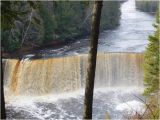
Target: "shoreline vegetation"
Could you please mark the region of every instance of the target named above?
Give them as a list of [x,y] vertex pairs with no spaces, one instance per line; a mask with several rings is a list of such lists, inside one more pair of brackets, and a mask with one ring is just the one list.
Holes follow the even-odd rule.
[[[38,49],[51,48],[55,49],[74,42],[78,39],[84,38],[89,35],[91,29],[90,28],[92,12],[91,11],[93,6],[93,2],[81,2],[83,1],[75,2],[66,2],[54,1],[52,2],[33,2],[30,6],[30,3],[26,2],[2,2],[2,16],[2,56],[5,57],[13,56],[15,55],[24,53],[29,51],[33,51]],[[120,10],[120,6],[121,2],[115,1],[106,1],[103,5],[101,23],[100,27],[100,31],[107,30],[115,29],[119,24],[120,14],[121,16]],[[22,8],[27,8],[21,13],[13,19],[9,20],[13,22],[10,26],[7,23],[10,17],[19,11],[22,11]],[[32,4],[35,6],[33,10]],[[8,8],[4,6],[9,5]],[[13,12],[8,13],[9,10]],[[31,19],[25,19],[26,17]]]
[[145,0],[135,0],[135,4],[137,9],[141,11],[151,13],[155,13],[155,12],[158,8],[158,4],[159,6],[158,1],[159,0],[156,1],[152,0],[154,1],[150,0],[146,1],[148,0],[144,1]]
[[[2,2],[2,27],[1,34],[2,44],[1,48],[2,52],[2,58],[18,58],[26,54],[40,50],[51,48],[56,49],[75,42],[79,39],[82,39],[88,37],[90,32],[91,11],[93,6],[93,2],[81,2],[83,1],[75,2],[66,2],[62,1],[44,2],[8,2],[4,1],[6,2]],[[115,29],[119,26],[120,22],[120,16],[121,14],[120,9],[120,5],[125,1],[104,1],[103,4],[101,23],[100,28],[100,32],[103,32],[105,30],[110,30]],[[149,11],[155,12],[157,7],[157,2],[145,1],[136,1],[136,8],[141,11],[146,12],[151,12]],[[10,24],[6,23],[10,22]]]

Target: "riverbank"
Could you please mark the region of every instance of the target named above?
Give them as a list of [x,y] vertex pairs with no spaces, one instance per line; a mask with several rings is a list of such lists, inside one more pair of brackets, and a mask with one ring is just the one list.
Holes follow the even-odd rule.
[[63,47],[71,44],[76,42],[79,39],[83,39],[88,38],[89,34],[88,32],[87,34],[81,35],[83,36],[78,36],[74,38],[73,39],[68,41],[66,40],[67,41],[63,40],[64,41],[60,40],[52,41],[45,44],[38,46],[40,45],[29,44],[26,46],[22,46],[24,47],[16,51],[12,52],[5,52],[3,51],[3,47],[0,49],[2,49],[1,56],[3,59],[14,59],[12,58],[18,59],[22,58],[24,55],[29,54],[35,54],[40,52],[41,51],[48,49],[59,49]]
[[[145,51],[145,47],[147,46],[148,42],[148,36],[152,34],[153,34],[154,29],[152,25],[153,24],[155,19],[153,18],[156,16],[147,13],[145,12],[141,12],[138,10],[136,8],[134,0],[130,0],[121,4],[121,14],[120,25],[117,27],[111,30],[104,30],[100,33],[98,45],[98,52],[104,52],[102,53],[113,52],[129,52],[140,53]],[[88,53],[89,47],[89,33],[85,33],[85,35],[82,35],[75,38],[71,40],[58,40],[55,42],[48,43],[43,45],[44,46],[36,46],[28,48],[23,48],[23,50],[18,51],[10,53],[3,53],[2,51],[2,57],[5,58],[22,58],[27,56],[27,54],[37,54],[37,58],[53,57],[71,55],[81,54]],[[133,7],[128,7],[128,6],[132,6]],[[30,46],[32,45],[27,45]]]

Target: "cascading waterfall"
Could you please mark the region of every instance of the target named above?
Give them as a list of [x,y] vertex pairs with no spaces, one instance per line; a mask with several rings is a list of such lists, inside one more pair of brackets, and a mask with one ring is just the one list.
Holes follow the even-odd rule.
[[[28,95],[40,95],[50,93],[56,93],[68,91],[72,91],[77,90],[84,87],[85,83],[85,79],[87,68],[87,53],[82,55],[57,58],[40,59],[32,60],[21,60],[10,59],[4,60],[4,76],[5,86],[10,93],[19,95],[23,94]],[[121,87],[130,86],[143,86],[143,72],[142,68],[143,60],[143,53],[99,53],[97,57],[96,75],[95,80],[95,87],[112,87],[117,86],[115,87],[123,86]]]

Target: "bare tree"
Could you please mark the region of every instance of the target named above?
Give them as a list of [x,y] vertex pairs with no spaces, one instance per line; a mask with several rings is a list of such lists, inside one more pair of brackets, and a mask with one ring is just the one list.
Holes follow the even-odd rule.
[[92,109],[93,99],[94,83],[95,73],[96,63],[97,49],[98,41],[99,31],[100,21],[102,5],[102,1],[95,1],[94,4],[93,10],[92,23],[91,28],[90,45],[90,49],[88,59],[88,65],[86,81],[85,95],[84,102],[84,108],[83,119],[92,119]]
[[31,24],[32,20],[33,12],[33,8],[31,8],[31,11],[29,19],[29,23],[23,37],[21,43],[21,47],[22,47],[26,37]]

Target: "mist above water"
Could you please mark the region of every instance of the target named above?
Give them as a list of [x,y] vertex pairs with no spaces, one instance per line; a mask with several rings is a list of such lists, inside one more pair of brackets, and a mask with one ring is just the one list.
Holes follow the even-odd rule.
[[[42,120],[47,119],[82,119],[84,94],[84,90],[79,90],[79,91],[67,93],[57,94],[51,94],[40,96],[17,96],[8,101],[7,102],[7,114],[8,118],[22,119],[38,119]],[[144,112],[144,105],[136,96],[140,97],[141,99],[145,99],[139,95],[142,93],[143,89],[138,87],[122,87],[118,88],[113,87],[115,88],[103,88],[95,89],[94,95],[93,108],[93,118],[96,119],[104,119],[108,116],[113,120],[117,119],[122,120],[124,119],[124,116],[128,115],[135,114],[136,111],[142,113]]]

